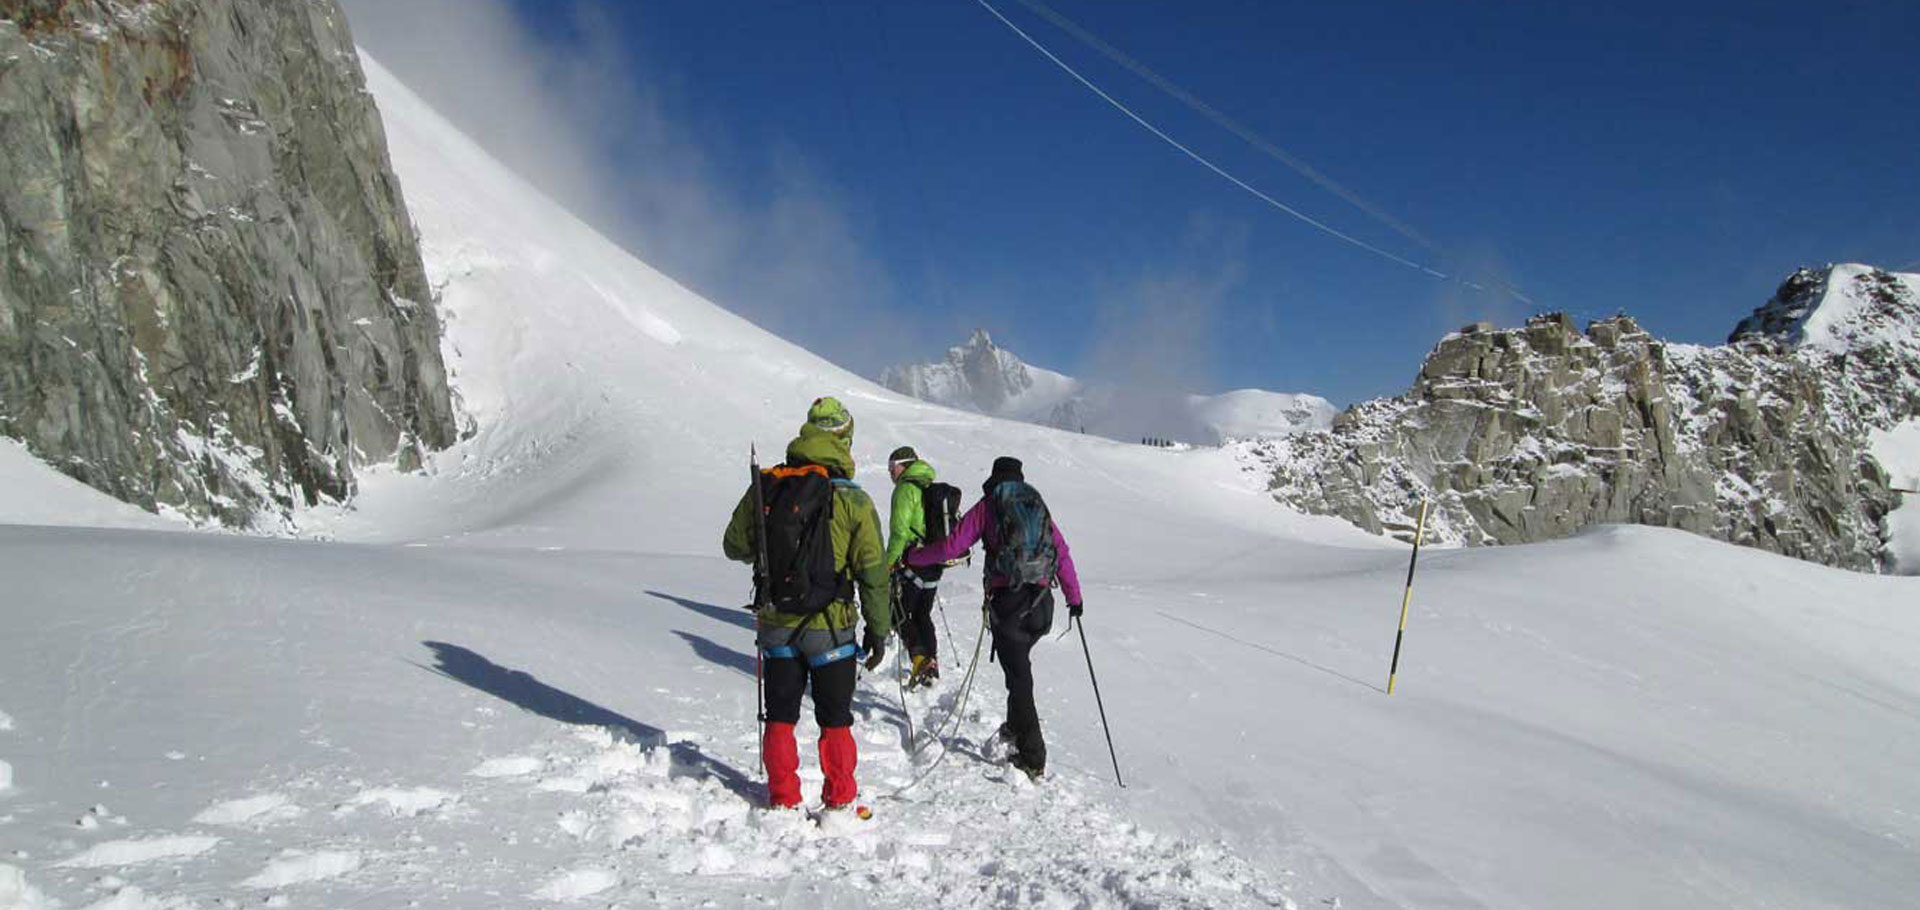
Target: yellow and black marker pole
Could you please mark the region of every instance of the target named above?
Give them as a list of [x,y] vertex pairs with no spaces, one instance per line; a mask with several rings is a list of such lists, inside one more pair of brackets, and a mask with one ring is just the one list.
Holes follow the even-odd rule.
[[1415,569],[1424,533],[1424,525],[1428,513],[1429,501],[1423,498],[1416,531],[1416,535],[1411,556],[1394,650],[1390,670],[1387,694],[1393,694],[1402,644],[1406,626]]

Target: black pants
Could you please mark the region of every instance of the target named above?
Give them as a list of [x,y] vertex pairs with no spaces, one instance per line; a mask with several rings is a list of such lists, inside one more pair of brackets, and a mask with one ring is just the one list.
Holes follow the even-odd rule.
[[1008,693],[1007,706],[1008,723],[1014,735],[1014,745],[1023,766],[1037,769],[1045,767],[1046,750],[1034,696],[1034,685],[1030,655],[1033,645],[1051,629],[1053,601],[1050,589],[1037,586],[1021,586],[995,591],[989,605],[995,656],[1005,675]]
[[855,659],[847,658],[816,668],[809,667],[803,658],[764,659],[762,670],[764,680],[767,718],[771,722],[792,724],[798,722],[802,697],[811,683],[815,719],[821,728],[847,727],[853,724],[851,705],[856,679]]
[[895,575],[893,581],[896,605],[894,615],[896,627],[908,654],[912,656],[924,655],[930,658],[937,658],[938,646],[933,615],[937,597],[938,575],[932,581],[903,570]]

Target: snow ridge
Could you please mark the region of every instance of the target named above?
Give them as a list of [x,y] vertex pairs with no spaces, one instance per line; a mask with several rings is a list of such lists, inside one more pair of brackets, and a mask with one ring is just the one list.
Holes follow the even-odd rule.
[[1229,440],[1281,436],[1329,426],[1336,409],[1321,396],[1243,389],[1217,395],[1171,394],[1164,413],[1153,413],[1112,387],[1087,382],[1027,364],[1010,351],[996,345],[987,331],[979,328],[966,344],[948,349],[943,361],[890,367],[881,374],[880,384],[901,394],[958,409],[1076,432],[1085,432],[1134,443],[1147,436],[1191,444],[1218,445]]

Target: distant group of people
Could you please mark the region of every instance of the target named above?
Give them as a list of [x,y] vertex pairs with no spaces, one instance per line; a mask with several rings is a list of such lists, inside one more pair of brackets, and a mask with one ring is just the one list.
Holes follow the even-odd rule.
[[[956,519],[960,491],[937,481],[935,469],[909,445],[893,449],[887,464],[893,485],[887,539],[882,547],[879,515],[871,498],[854,482],[853,417],[837,399],[815,399],[782,464],[762,471],[737,505],[722,540],[727,558],[755,564],[755,607],[763,706],[762,747],[770,807],[795,809],[802,801],[796,733],[802,696],[810,689],[820,735],[817,755],[825,781],[820,800],[828,810],[850,807],[858,794],[852,701],[860,655],[869,671],[881,666],[890,633],[897,632],[912,662],[907,685],[931,686],[939,679],[938,642],[932,617],[943,572],[984,541],[985,611],[995,657],[1004,670],[1008,695],[1005,721],[998,732],[1010,751],[1009,763],[1037,780],[1046,768],[1046,748],[1035,700],[1030,650],[1054,623],[1054,585],[1059,585],[1071,617],[1080,617],[1084,602],[1067,543],[1016,457],[995,458],[978,502]],[[863,619],[864,632],[855,646],[855,629]]]

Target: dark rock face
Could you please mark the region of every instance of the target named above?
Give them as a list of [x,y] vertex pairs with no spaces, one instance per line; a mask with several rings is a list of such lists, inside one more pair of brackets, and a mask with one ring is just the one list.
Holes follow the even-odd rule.
[[[1825,274],[1796,276],[1736,334],[1737,343],[1717,348],[1670,344],[1654,339],[1625,316],[1593,323],[1582,332],[1562,313],[1535,317],[1523,328],[1499,331],[1481,324],[1448,336],[1432,351],[1408,395],[1359,404],[1338,417],[1332,430],[1276,441],[1261,453],[1273,463],[1275,497],[1304,511],[1341,516],[1374,533],[1410,535],[1421,497],[1434,498],[1429,535],[1476,546],[1558,538],[1595,523],[1633,523],[1672,527],[1825,564],[1870,571],[1884,567],[1884,516],[1897,504],[1884,472],[1868,452],[1868,434],[1920,412],[1920,353],[1898,342],[1920,332],[1911,291],[1886,274],[1867,270],[1832,304]],[[1827,321],[1847,325],[1840,342],[1802,342],[1807,316],[1825,300]]]
[[239,526],[353,492],[355,466],[397,458],[404,468],[454,439],[455,425],[439,348],[440,328],[411,225],[343,14],[332,0],[5,0],[0,5],[0,267],[0,429],[64,472],[124,500]]

